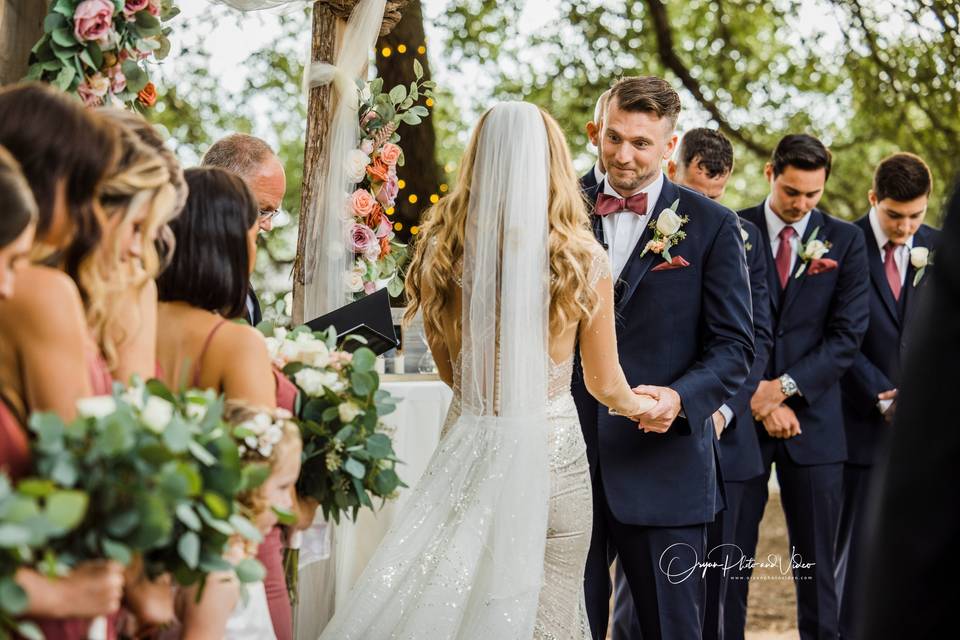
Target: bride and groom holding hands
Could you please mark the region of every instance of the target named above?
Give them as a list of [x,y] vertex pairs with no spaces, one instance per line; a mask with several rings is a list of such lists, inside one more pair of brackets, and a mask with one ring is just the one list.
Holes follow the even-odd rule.
[[707,525],[723,507],[713,414],[745,381],[753,359],[753,330],[747,268],[737,216],[719,204],[667,180],[660,167],[673,153],[681,101],[671,85],[657,77],[628,77],[611,88],[600,133],[606,177],[582,196],[562,131],[548,113],[528,103],[499,103],[478,122],[463,159],[457,189],[428,212],[407,277],[408,315],[421,310],[428,340],[442,378],[455,390],[442,441],[402,513],[321,638],[604,639],[611,590],[610,565],[616,558],[629,584],[644,638],[700,638],[705,585],[697,573],[678,577],[705,557]]

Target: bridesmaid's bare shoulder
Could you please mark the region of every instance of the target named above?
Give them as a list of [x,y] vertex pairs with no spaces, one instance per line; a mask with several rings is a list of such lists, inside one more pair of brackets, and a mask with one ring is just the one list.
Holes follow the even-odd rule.
[[31,265],[18,272],[13,296],[0,304],[3,311],[0,315],[4,328],[20,335],[32,334],[46,335],[71,334],[85,327],[85,318],[80,294],[71,278],[59,270],[43,266]]

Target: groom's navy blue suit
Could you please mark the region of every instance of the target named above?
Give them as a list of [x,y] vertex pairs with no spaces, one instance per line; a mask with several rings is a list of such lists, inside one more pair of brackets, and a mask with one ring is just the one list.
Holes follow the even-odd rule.
[[[848,452],[848,459],[844,467],[844,491],[837,547],[837,587],[840,598],[840,630],[842,638],[853,640],[864,637],[854,627],[864,585],[857,579],[863,568],[861,561],[865,544],[865,515],[873,464],[892,427],[880,412],[877,397],[879,393],[899,388],[901,384],[901,363],[908,346],[908,328],[913,321],[920,292],[927,280],[926,275],[914,286],[916,270],[909,262],[899,300],[894,297],[884,271],[884,257],[880,250],[868,215],[854,222],[864,234],[870,273],[870,325],[853,363],[841,381],[844,419]],[[922,224],[913,238],[913,246],[934,249],[939,231]]]
[[[747,483],[737,533],[737,544],[748,559],[754,557],[759,523],[767,500],[767,485],[771,466],[775,461],[791,545],[797,554],[796,561],[814,565],[794,570],[798,604],[798,624],[801,639],[838,637],[838,599],[834,582],[834,548],[842,494],[842,469],[847,453],[841,405],[840,379],[852,364],[869,322],[867,261],[863,235],[858,228],[815,209],[811,212],[802,240],[805,244],[818,228],[818,238],[832,245],[825,257],[837,261],[837,268],[812,275],[808,270],[795,277],[803,261],[798,258],[784,288],[780,286],[763,204],[740,212],[741,216],[761,229],[763,252],[767,260],[774,342],[763,379],[772,380],[787,372],[796,382],[801,392],[785,401],[796,413],[802,433],[789,439],[772,439],[761,424],[756,424],[764,466],[764,475]],[[729,585],[724,608],[726,640],[740,640],[744,633],[749,569]],[[790,566],[790,553],[783,555],[785,566]]]
[[[661,212],[679,198],[678,214],[690,217],[683,229],[688,236],[670,251],[690,263],[686,267],[654,271],[664,258],[652,252],[639,256],[653,234],[646,228],[615,285],[619,361],[630,383],[672,387],[681,397],[683,413],[664,434],[640,432],[634,422],[613,416],[586,391],[578,364],[572,389],[587,446],[594,489],[594,529],[586,573],[587,606],[594,638],[605,638],[610,590],[609,564],[616,555],[631,587],[644,640],[666,638],[700,640],[704,585],[697,574],[671,581],[661,567],[673,555],[688,568],[704,554],[705,526],[723,506],[717,463],[717,446],[711,416],[744,383],[753,359],[753,331],[748,278],[739,226],[729,210],[695,192],[665,180],[650,220],[655,221]],[[606,244],[601,219],[594,216],[594,230],[601,244]],[[604,187],[603,182],[586,192],[592,203]]]

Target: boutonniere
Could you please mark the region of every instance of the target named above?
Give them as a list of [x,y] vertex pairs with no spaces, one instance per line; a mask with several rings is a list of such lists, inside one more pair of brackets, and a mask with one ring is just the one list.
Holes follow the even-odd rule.
[[673,258],[670,254],[670,249],[686,238],[686,234],[681,227],[689,221],[689,216],[679,216],[676,211],[679,204],[679,198],[668,208],[663,210],[656,220],[650,222],[649,226],[654,232],[654,237],[646,245],[640,255],[641,258],[649,251],[662,255],[667,262],[672,262]]
[[751,251],[753,247],[749,240],[749,234],[741,226],[740,231],[741,235],[744,245],[745,251]]
[[799,278],[809,266],[811,269],[810,275],[814,275],[836,268],[837,264],[834,260],[822,260],[823,256],[832,248],[832,243],[823,241],[817,239],[820,227],[816,227],[805,244],[801,242],[798,254],[802,263],[795,274],[795,278]]
[[924,274],[927,267],[933,264],[933,254],[925,247],[915,247],[910,250],[910,259],[912,266],[917,270],[913,280],[913,286],[917,286]]

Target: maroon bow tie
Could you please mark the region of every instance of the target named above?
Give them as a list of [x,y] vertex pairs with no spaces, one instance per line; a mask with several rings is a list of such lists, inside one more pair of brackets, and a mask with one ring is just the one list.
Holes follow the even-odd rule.
[[599,194],[597,200],[595,210],[595,215],[603,217],[617,212],[630,211],[644,217],[647,213],[647,206],[648,198],[646,192],[642,192],[624,199],[603,193]]

